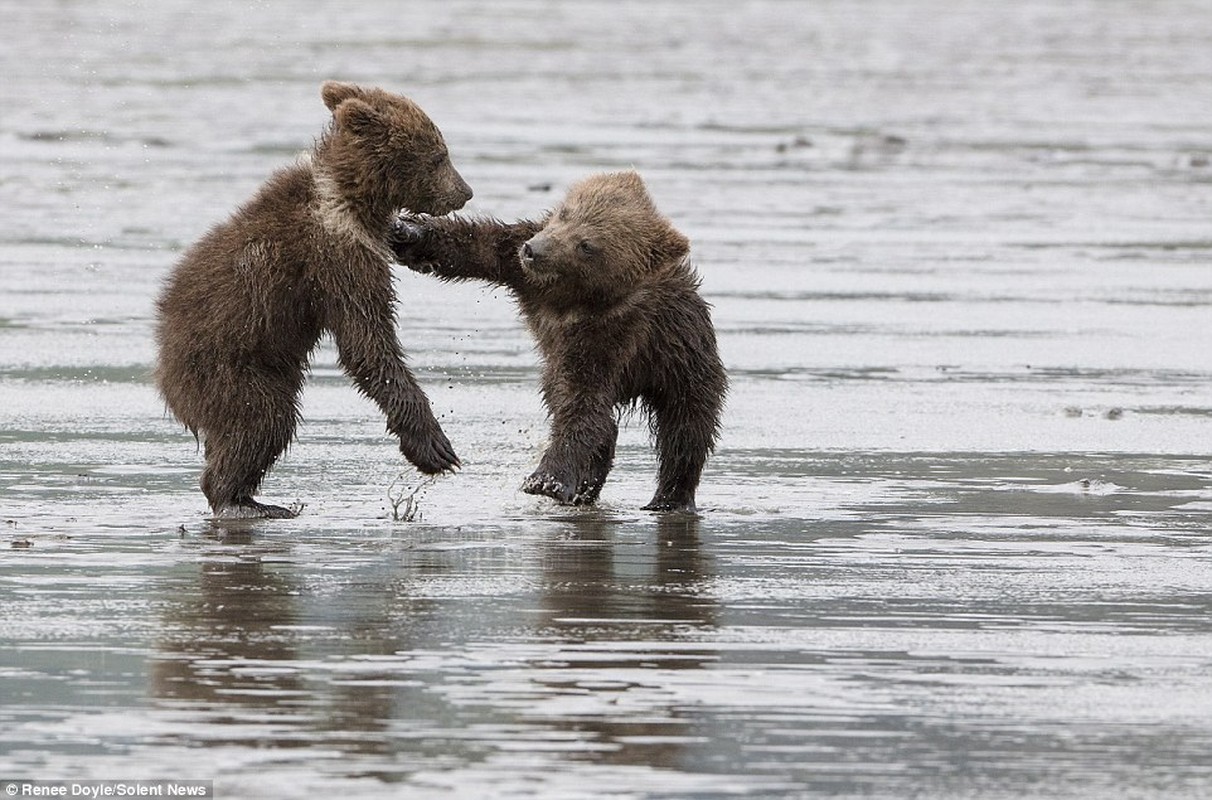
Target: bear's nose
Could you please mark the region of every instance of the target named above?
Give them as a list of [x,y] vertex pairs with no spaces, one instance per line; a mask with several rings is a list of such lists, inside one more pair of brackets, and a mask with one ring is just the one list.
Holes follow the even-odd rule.
[[523,259],[529,262],[536,260],[542,257],[545,249],[545,245],[543,241],[536,236],[524,243],[521,248],[521,254]]

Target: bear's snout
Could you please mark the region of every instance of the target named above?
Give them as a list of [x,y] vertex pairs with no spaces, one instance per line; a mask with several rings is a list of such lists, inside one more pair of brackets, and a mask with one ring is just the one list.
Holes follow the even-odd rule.
[[474,196],[472,189],[454,168],[450,167],[444,176],[435,195],[432,207],[423,210],[438,217],[460,209]]
[[536,236],[524,243],[521,248],[521,259],[528,265],[542,259],[547,250],[548,244],[545,240]]
[[461,208],[473,197],[473,190],[456,170],[452,170],[453,174],[454,191],[452,191],[456,198],[455,210]]

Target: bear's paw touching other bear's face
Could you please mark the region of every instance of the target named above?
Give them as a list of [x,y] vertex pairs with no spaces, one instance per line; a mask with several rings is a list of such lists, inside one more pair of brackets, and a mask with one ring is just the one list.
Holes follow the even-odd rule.
[[522,245],[519,252],[524,276],[537,287],[559,283],[610,294],[624,293],[664,266],[681,262],[689,253],[689,242],[657,209],[638,174],[632,171],[594,175],[575,185],[539,232]]
[[472,196],[472,191],[451,162],[445,142],[439,130],[421,108],[407,98],[381,90],[329,80],[322,86],[322,98],[333,113],[334,127],[328,154],[332,173],[350,186],[362,190],[372,189],[394,205],[394,209],[405,208],[415,213],[443,215],[463,207]]

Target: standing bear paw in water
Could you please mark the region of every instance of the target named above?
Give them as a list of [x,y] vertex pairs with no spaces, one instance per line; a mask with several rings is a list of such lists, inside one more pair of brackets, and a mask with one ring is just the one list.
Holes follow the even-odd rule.
[[332,333],[343,369],[386,416],[388,431],[398,437],[402,453],[420,471],[432,475],[457,468],[460,463],[409,368],[395,333],[394,296],[386,236],[400,209],[439,216],[462,207],[473,194],[450,161],[442,135],[425,113],[407,98],[346,83],[325,82],[320,93],[333,119],[308,158],[275,173],[253,199],[191,247],[173,270],[158,301],[156,383],[169,409],[203,444],[206,462],[200,486],[216,516],[290,517],[293,511],[253,500],[265,474],[292,441],[300,418],[299,401],[310,354],[324,331]]
[[640,405],[647,414],[659,458],[658,487],[646,510],[695,510],[695,492],[705,463],[716,442],[727,384],[707,304],[698,293],[699,280],[688,259],[689,243],[656,208],[637,172],[628,171],[591,176],[573,187],[556,210],[541,220],[505,224],[492,219],[401,219],[390,239],[398,260],[419,272],[430,272],[445,280],[480,280],[507,287],[515,297],[543,359],[542,394],[552,421],[550,441],[537,470],[522,484],[524,492],[549,496],[563,503],[592,504],[597,498],[613,462],[617,432],[616,409]]

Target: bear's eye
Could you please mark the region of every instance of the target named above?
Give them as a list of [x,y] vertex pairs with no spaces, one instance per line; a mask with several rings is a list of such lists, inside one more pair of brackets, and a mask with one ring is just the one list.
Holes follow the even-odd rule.
[[581,240],[578,245],[578,250],[584,255],[594,255],[597,251],[597,247],[588,240]]
[[443,166],[447,158],[447,153],[440,153],[431,158],[431,166],[435,168]]

